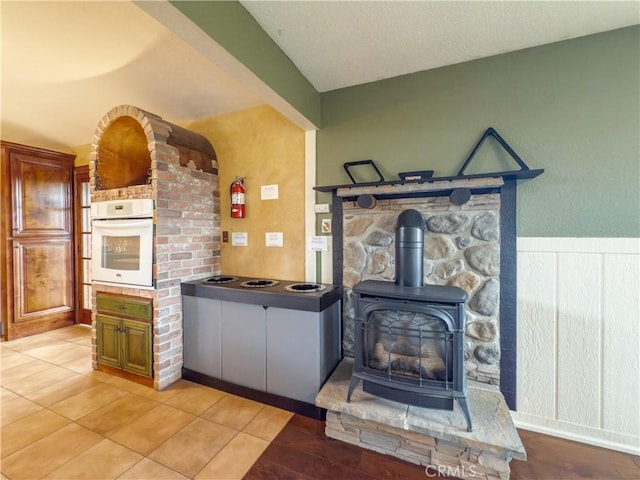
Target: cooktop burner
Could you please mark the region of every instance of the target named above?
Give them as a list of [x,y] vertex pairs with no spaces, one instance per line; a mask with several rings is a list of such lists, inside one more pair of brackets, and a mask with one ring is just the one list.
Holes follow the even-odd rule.
[[246,288],[262,288],[274,286],[278,285],[280,282],[275,280],[258,279],[254,280],[251,280],[240,283],[240,286]]
[[323,290],[327,287],[324,285],[313,283],[298,283],[294,284],[286,285],[285,290],[295,293],[309,293],[318,292]]
[[237,277],[229,276],[214,276],[201,281],[204,283],[216,284],[220,284],[229,283],[237,280],[238,278]]

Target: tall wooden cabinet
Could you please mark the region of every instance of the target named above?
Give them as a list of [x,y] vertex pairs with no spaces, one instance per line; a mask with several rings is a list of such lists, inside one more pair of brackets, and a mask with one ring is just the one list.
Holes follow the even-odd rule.
[[39,333],[75,323],[73,212],[72,195],[74,156],[7,142],[0,142],[0,195],[1,203],[0,240],[1,312],[4,339],[8,340]]

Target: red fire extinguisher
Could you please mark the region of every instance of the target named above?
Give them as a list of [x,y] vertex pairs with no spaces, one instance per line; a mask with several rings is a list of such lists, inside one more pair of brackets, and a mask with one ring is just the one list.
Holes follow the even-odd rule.
[[245,188],[243,183],[246,177],[236,177],[230,188],[231,202],[231,218],[245,218]]

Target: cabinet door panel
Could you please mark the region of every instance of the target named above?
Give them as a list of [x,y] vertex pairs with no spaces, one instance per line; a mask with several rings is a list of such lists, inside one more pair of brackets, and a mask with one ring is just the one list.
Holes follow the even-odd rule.
[[67,164],[23,154],[13,154],[11,161],[13,196],[13,235],[70,235],[72,231],[71,180],[72,170]]
[[251,305],[222,301],[221,305],[222,327],[222,379],[232,383],[262,391],[266,391],[266,349],[265,312],[263,307],[259,305]]
[[121,343],[120,319],[102,315],[97,315],[97,332],[98,362],[102,364],[120,368],[121,358],[121,352],[122,348]]
[[316,312],[310,312],[270,307],[267,311],[267,392],[313,404],[322,382],[320,368],[321,355],[320,348],[320,315]]
[[220,300],[187,296],[183,296],[183,311],[184,367],[189,369],[218,379],[222,379],[221,366],[221,321]]
[[23,287],[14,289],[14,322],[19,323],[35,319],[42,320],[42,316],[58,315],[67,313],[70,319],[73,319],[74,302],[73,253],[71,239],[32,239],[28,240],[13,240],[14,285]]
[[150,343],[151,337],[151,326],[150,324],[127,320],[122,320],[122,324],[124,328],[123,337],[124,346],[123,344],[122,368],[133,373],[149,377],[151,376],[151,347]]

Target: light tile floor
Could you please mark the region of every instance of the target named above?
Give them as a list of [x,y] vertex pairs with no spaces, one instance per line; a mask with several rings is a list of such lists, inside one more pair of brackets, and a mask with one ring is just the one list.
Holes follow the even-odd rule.
[[91,369],[90,328],[78,325],[0,344],[0,447],[2,479],[85,479],[98,480],[121,479],[139,480],[184,479],[241,479],[270,443],[292,417],[292,413],[183,380],[160,392],[127,380]]

